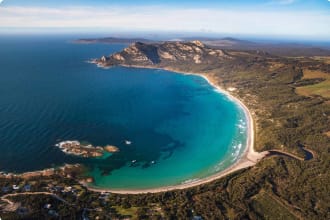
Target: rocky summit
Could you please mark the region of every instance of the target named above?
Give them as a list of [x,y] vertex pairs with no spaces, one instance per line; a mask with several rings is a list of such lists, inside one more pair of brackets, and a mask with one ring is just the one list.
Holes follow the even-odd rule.
[[192,41],[190,42],[166,42],[158,44],[149,44],[145,43],[137,42],[124,49],[123,51],[113,54],[108,57],[103,56],[102,58],[95,60],[99,65],[104,66],[120,65],[137,66],[165,66],[169,64],[174,63],[180,62],[182,64],[196,64],[194,65],[203,64],[213,64],[223,60],[229,59],[233,58],[223,50],[219,49],[213,49],[205,45],[199,41]]

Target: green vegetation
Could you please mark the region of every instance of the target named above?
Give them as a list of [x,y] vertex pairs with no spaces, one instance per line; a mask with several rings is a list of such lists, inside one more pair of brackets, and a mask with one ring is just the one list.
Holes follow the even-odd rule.
[[[80,217],[85,214],[91,219],[121,219],[125,218],[148,219],[191,219],[195,216],[200,216],[204,219],[330,219],[330,174],[329,170],[330,158],[330,138],[328,134],[330,121],[330,101],[326,96],[302,96],[296,93],[296,87],[313,85],[318,82],[313,79],[303,78],[303,70],[307,69],[320,71],[329,75],[329,65],[321,60],[305,58],[291,58],[277,57],[257,51],[223,51],[227,57],[222,56],[218,58],[206,56],[201,56],[202,63],[196,63],[191,60],[183,61],[179,59],[173,60],[165,60],[152,54],[147,54],[155,60],[159,59],[158,64],[147,64],[148,67],[166,68],[184,72],[204,73],[224,88],[233,87],[237,88],[234,94],[242,99],[251,110],[255,119],[256,127],[256,149],[260,151],[274,149],[289,152],[302,158],[306,157],[304,147],[314,152],[314,158],[310,160],[301,160],[289,157],[277,156],[266,157],[253,167],[236,172],[210,183],[187,189],[154,194],[132,195],[124,195],[110,194],[105,197],[97,193],[88,191],[82,185],[78,194],[56,193],[71,205],[58,201],[51,201],[55,206],[56,211],[66,218]],[[37,216],[41,218],[49,218],[49,214],[44,212],[39,203],[40,196],[23,196],[18,199],[22,206],[28,206],[30,211],[24,217]],[[79,185],[75,180],[53,176],[28,180],[36,182],[32,190],[46,190],[48,182],[54,182],[58,185]],[[0,179],[0,187],[21,183],[19,179]],[[5,219],[15,219],[24,218],[16,213],[1,213],[0,216]],[[125,54],[125,64],[130,65],[129,54]],[[178,44],[176,49],[178,53],[193,53],[190,51],[182,52]],[[171,52],[170,43],[162,49]],[[154,53],[155,47],[150,50],[143,49],[149,53]]]
[[326,98],[330,98],[330,74],[325,73],[321,71],[309,70],[308,69],[303,71],[304,75],[303,79],[316,79],[325,80],[321,82],[314,84],[301,87],[297,87],[296,90],[298,94],[306,96],[310,96],[317,95],[322,96]]
[[297,88],[297,92],[300,94],[307,96],[312,95],[319,95],[328,98],[330,98],[330,80],[326,80],[326,81],[313,85],[302,87]]
[[138,218],[137,217],[136,214],[138,210],[138,208],[136,207],[124,208],[120,206],[115,206],[112,208],[115,208],[117,212],[121,215],[126,216],[130,216],[134,219]]
[[255,211],[256,213],[259,218],[268,219],[276,219],[283,220],[281,219],[292,220],[299,218],[290,212],[290,211],[285,204],[282,204],[278,201],[270,196],[265,192],[261,192],[255,196],[252,200],[252,207]]

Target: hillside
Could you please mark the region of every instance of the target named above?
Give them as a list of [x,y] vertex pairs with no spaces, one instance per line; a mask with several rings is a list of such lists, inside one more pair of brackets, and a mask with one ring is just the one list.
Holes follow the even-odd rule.
[[113,54],[109,57],[102,57],[104,58],[96,61],[100,63],[99,64],[104,66],[119,65],[117,64],[126,65],[139,65],[143,66],[150,65],[155,65],[164,66],[172,64],[179,62],[182,64],[196,65],[207,64],[215,64],[219,61],[225,59],[231,59],[231,57],[222,50],[211,49],[207,47],[199,41],[195,41],[193,42],[167,42],[160,44],[147,44],[139,42],[133,44],[129,47],[125,49],[121,52]]

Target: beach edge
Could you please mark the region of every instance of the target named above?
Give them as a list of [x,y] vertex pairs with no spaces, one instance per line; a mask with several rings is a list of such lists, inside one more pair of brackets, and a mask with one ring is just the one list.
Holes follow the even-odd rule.
[[246,145],[244,151],[236,162],[227,168],[219,172],[209,176],[192,182],[169,186],[146,189],[134,189],[130,190],[122,189],[100,188],[88,185],[86,182],[83,181],[79,182],[91,191],[98,192],[107,192],[119,194],[138,194],[157,193],[185,189],[205,184],[214,181],[230,174],[239,170],[254,166],[259,161],[263,158],[269,153],[268,151],[260,152],[255,151],[254,147],[255,143],[255,134],[254,121],[251,113],[247,106],[238,98],[231,94],[226,90],[222,88],[216,83],[207,74],[203,73],[184,72],[179,70],[168,68],[160,68],[149,66],[125,65],[118,65],[120,66],[129,68],[150,69],[158,69],[163,70],[170,71],[177,74],[190,75],[194,75],[202,78],[207,81],[207,83],[221,93],[225,95],[242,108],[247,121],[247,136]]

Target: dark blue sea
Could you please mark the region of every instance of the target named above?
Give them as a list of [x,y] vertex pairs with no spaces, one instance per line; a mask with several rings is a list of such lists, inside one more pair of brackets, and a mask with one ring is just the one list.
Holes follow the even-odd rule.
[[[245,148],[246,138],[245,116],[241,108],[225,95],[218,92],[200,76],[186,75],[160,70],[115,67],[108,69],[103,69],[85,61],[119,51],[128,46],[119,44],[72,44],[72,37],[62,36],[0,36],[0,170],[8,172],[22,172],[60,166],[66,163],[80,163],[86,166],[88,175],[94,176],[95,181],[94,186],[117,189],[137,189],[179,184],[206,177],[222,170],[234,163]],[[121,151],[100,159],[85,159],[65,154],[53,145],[64,140],[74,140],[85,141],[95,145],[116,145]],[[131,167],[132,160],[136,160],[137,166]],[[133,141],[131,145],[126,145],[125,140]]]

